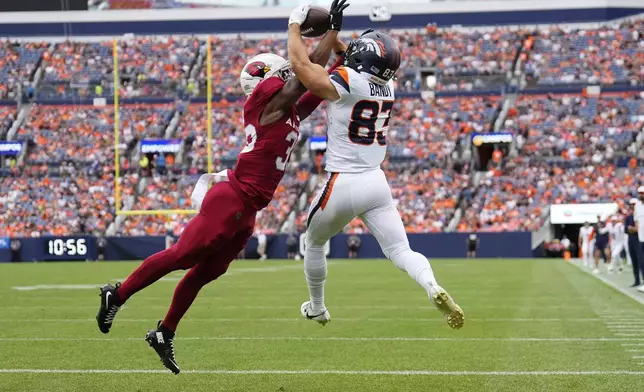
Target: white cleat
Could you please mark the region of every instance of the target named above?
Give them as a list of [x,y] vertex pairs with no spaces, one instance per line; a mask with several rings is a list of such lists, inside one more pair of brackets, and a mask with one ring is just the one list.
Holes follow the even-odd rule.
[[444,289],[437,285],[432,291],[430,295],[430,300],[444,316],[449,326],[454,329],[460,329],[464,323],[464,313],[460,307],[456,304],[452,298]]
[[310,301],[305,301],[301,306],[301,312],[302,316],[309,320],[315,321],[322,325],[324,325],[331,321],[331,316],[325,306],[321,310],[313,311],[312,306]]
[[637,289],[639,292],[643,292],[644,294],[644,285],[640,285],[642,286],[637,287]]
[[593,270],[593,274],[597,275],[598,273],[599,275],[599,270],[598,268],[594,268]]

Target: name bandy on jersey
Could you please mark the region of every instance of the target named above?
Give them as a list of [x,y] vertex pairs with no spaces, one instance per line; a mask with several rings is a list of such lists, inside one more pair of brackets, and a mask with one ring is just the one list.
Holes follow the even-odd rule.
[[368,83],[370,87],[370,94],[371,96],[384,97],[391,97],[392,95],[391,91],[388,85],[377,85],[372,83]]

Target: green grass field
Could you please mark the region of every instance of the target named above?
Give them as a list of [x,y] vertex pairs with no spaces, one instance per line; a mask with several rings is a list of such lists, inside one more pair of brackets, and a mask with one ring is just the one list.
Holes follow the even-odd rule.
[[467,314],[464,328],[452,331],[430,304],[423,290],[386,260],[330,261],[326,303],[334,319],[325,327],[300,318],[299,306],[308,297],[301,264],[293,261],[236,262],[227,275],[205,288],[179,327],[175,351],[183,372],[177,377],[167,372],[142,337],[164,316],[180,273],[173,274],[133,297],[117,317],[110,335],[99,333],[94,318],[99,301],[97,285],[126,277],[136,263],[63,263],[0,265],[0,391],[481,391],[641,391],[644,380],[644,306],[561,260],[437,260],[432,263],[440,283],[452,294]]

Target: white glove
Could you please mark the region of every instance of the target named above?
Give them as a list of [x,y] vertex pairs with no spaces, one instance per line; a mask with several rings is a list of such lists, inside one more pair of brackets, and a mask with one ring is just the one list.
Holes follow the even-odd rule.
[[291,13],[289,19],[289,23],[288,21],[289,26],[292,24],[296,24],[301,25],[305,20],[308,14],[310,7],[310,5],[303,5],[296,7]]
[[195,210],[199,211],[206,194],[210,188],[211,183],[218,183],[224,181],[228,181],[227,170],[224,170],[215,174],[207,173],[209,174],[203,174],[199,179],[191,195],[191,201],[192,205]]

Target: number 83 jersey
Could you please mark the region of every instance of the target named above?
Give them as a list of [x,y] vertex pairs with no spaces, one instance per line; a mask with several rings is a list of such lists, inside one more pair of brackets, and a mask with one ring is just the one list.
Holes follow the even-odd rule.
[[358,173],[379,168],[386,155],[386,135],[388,130],[390,117],[394,101],[394,88],[392,79],[385,85],[373,83],[369,78],[348,67],[339,67],[331,74],[330,79],[340,96],[338,101],[328,101],[327,114],[328,138],[326,156],[326,168],[327,172],[350,173]]

